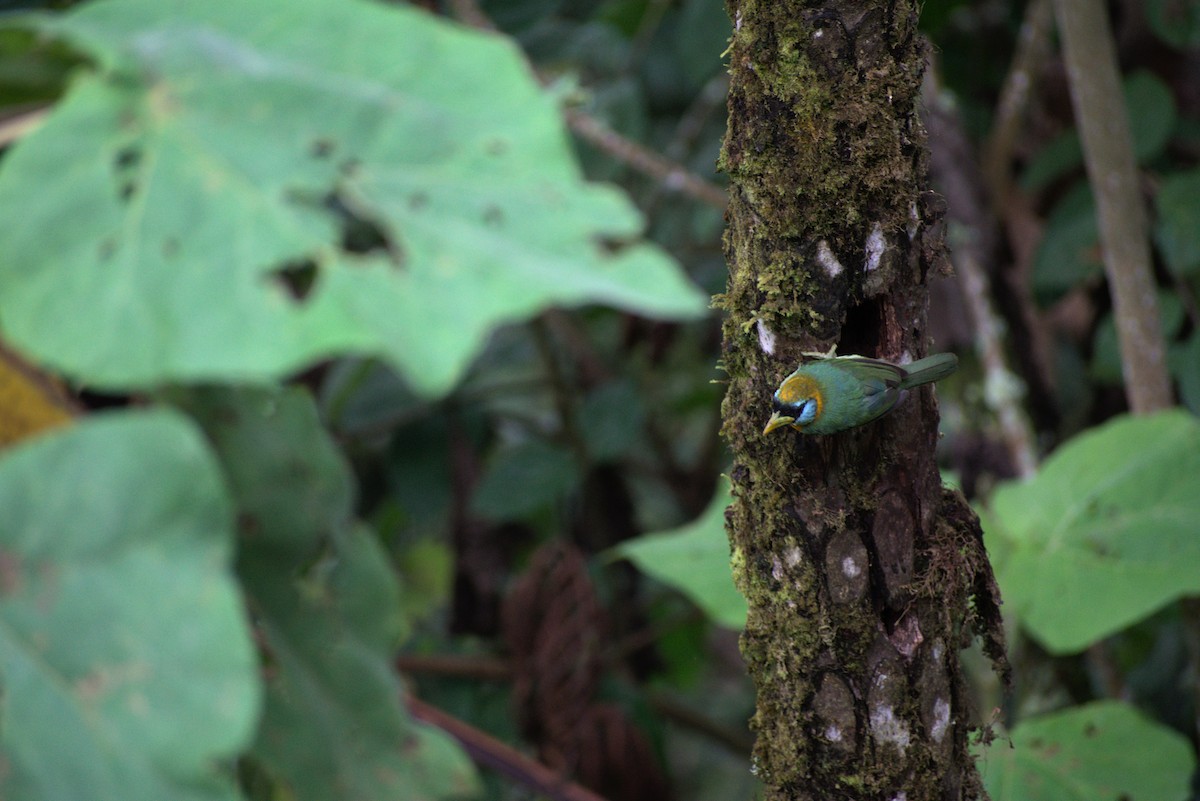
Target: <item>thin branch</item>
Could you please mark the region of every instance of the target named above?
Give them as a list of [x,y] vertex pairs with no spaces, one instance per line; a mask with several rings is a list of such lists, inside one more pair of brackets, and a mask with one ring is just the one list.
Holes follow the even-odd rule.
[[528,757],[505,743],[451,715],[410,695],[407,699],[408,709],[416,719],[442,730],[458,741],[477,764],[490,768],[535,791],[558,801],[606,801],[603,797],[580,785],[570,781],[541,763]]
[[982,174],[954,105],[943,100],[935,70],[929,70],[925,77],[922,112],[931,135],[931,169],[935,184],[947,199],[950,241],[953,261],[974,333],[974,344],[985,373],[984,401],[995,416],[1012,465],[1020,477],[1027,478],[1035,474],[1037,462],[1034,435],[1020,403],[1026,389],[1007,365],[1004,346],[1004,325],[993,309],[984,264],[995,251],[995,218],[989,214]]
[[449,0],[449,5],[451,12],[456,19],[472,27],[483,30],[496,31],[497,27],[475,0]]
[[995,111],[993,124],[980,156],[980,169],[989,192],[990,202],[994,215],[999,219],[1014,254],[1014,269],[993,272],[993,291],[1003,291],[1015,324],[1020,325],[1029,340],[1024,366],[1028,378],[1032,380],[1031,392],[1048,397],[1054,388],[1050,339],[1042,317],[1033,301],[1027,280],[1023,278],[1028,272],[1033,252],[1029,244],[1039,238],[1031,235],[1028,222],[1032,217],[1012,186],[1011,168],[1016,145],[1023,131],[1031,98],[1035,96],[1039,77],[1052,52],[1053,9],[1049,0],[1032,0],[1026,8],[1017,43]]
[[577,397],[577,389],[564,373],[557,354],[555,341],[543,316],[531,321],[530,327],[548,379],[559,420],[563,437],[574,454],[582,470],[587,468],[588,460],[588,451],[586,439],[579,427],[576,401]]
[[512,677],[511,667],[507,661],[493,657],[481,655],[443,654],[402,654],[395,657],[393,664],[398,671],[405,674],[423,674],[494,681],[509,681]]
[[50,107],[44,106],[11,116],[6,119],[0,120],[0,147],[6,146],[29,134],[43,123],[50,112]]
[[1050,0],[1032,0],[1027,7],[1020,31],[1016,49],[997,104],[993,126],[983,151],[982,170],[997,209],[1009,193],[1011,180],[1010,165],[1015,145],[1024,125],[1026,112],[1030,99],[1035,93],[1038,76],[1052,49],[1053,14]]
[[1146,215],[1139,187],[1123,93],[1119,79],[1114,44],[1105,6],[1100,0],[1054,0],[1071,88],[1076,122],[1080,133],[1088,175],[1095,197],[1100,237],[1110,292],[1113,299],[1127,398],[1134,414],[1146,414],[1172,406],[1173,400],[1166,367],[1166,350],[1161,331],[1156,288],[1152,277]]
[[614,158],[659,181],[665,190],[689,195],[723,211],[727,204],[727,194],[724,189],[693,174],[684,166],[665,157],[614,131],[593,117],[577,109],[567,109],[564,113],[569,126],[579,136]]
[[[686,167],[612,130],[592,116],[578,109],[566,108],[562,113],[570,128],[578,135],[615,159],[659,181],[667,191],[684,193],[724,211],[727,203],[726,191],[719,186],[691,173]],[[475,0],[450,0],[451,10],[455,17],[464,23],[483,30],[496,31],[496,25]],[[668,4],[657,1],[644,20],[643,31],[652,30],[658,23],[651,15],[665,9]]]
[[1034,435],[1021,409],[1020,398],[1024,393],[1018,378],[1008,369],[1002,345],[1003,325],[992,309],[982,268],[971,251],[955,253],[953,260],[956,271],[961,278],[968,309],[976,332],[976,349],[985,371],[985,402],[996,416],[1000,426],[1003,440],[1019,477],[1030,478],[1036,473],[1037,463]]
[[679,119],[669,143],[664,150],[665,157],[679,161],[684,160],[702,133],[708,120],[717,109],[724,109],[729,87],[729,75],[723,72],[708,81]]
[[753,738],[749,730],[733,730],[696,711],[693,707],[662,692],[653,692],[648,699],[656,712],[678,724],[701,734],[724,747],[734,755],[745,758],[753,749]]

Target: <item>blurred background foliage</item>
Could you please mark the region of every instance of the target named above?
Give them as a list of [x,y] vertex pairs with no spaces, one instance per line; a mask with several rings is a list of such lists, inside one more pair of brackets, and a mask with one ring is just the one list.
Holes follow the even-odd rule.
[[[178,410],[212,441],[240,509],[280,515],[318,490],[288,484],[290,464],[342,511],[308,521],[311,547],[284,547],[285,561],[331,594],[288,593],[265,545],[240,545],[236,572],[269,650],[299,642],[293,670],[275,653],[262,728],[238,774],[249,797],[272,797],[278,782],[323,787],[315,742],[264,739],[311,714],[270,700],[305,685],[303,664],[326,677],[330,707],[339,704],[340,684],[378,669],[323,661],[319,638],[345,633],[378,655],[395,646],[400,682],[367,684],[406,693],[410,713],[453,733],[485,769],[475,778],[441,740],[407,753],[414,770],[466,778],[409,784],[430,795],[454,796],[475,787],[486,798],[572,797],[573,787],[542,783],[503,743],[513,745],[611,799],[724,799],[754,795],[747,723],[755,703],[736,649],[740,601],[728,579],[723,513],[729,455],[720,438],[720,333],[716,313],[661,314],[597,297],[558,305],[552,291],[536,308],[504,311],[451,391],[430,393],[383,344],[281,370],[292,390],[160,389],[167,381],[103,388],[69,375],[64,391],[42,393],[75,412],[158,403]],[[1044,3],[928,1],[920,21],[932,44],[926,104],[936,188],[949,198],[947,226],[959,275],[936,280],[930,313],[936,351],[957,351],[964,367],[939,387],[944,472],[981,508],[1010,618],[1016,686],[1005,694],[978,653],[970,653],[978,719],[1014,728],[1012,754],[1002,738],[983,759],[989,787],[1002,798],[1183,798],[1193,764],[1200,637],[1194,594],[1200,593],[1198,434],[1191,415],[1171,415],[1144,429],[1126,419],[1116,335],[1064,72]],[[719,0],[451,0],[416,4],[428,12],[514,41],[558,106],[585,177],[619,186],[645,220],[645,237],[672,257],[704,295],[724,290],[722,177],[713,171],[725,126],[727,78],[722,61],[731,23]],[[1122,0],[1110,4],[1153,241],[1170,369],[1182,406],[1200,413],[1200,10],[1195,0]],[[20,125],[63,94],[88,54],[22,26],[0,29],[0,115],[8,144],[24,135]],[[1073,776],[1081,764],[1111,764],[1112,754],[1126,760],[1112,782],[1069,788],[1030,775]],[[53,381],[6,357],[4,403],[28,410],[22,387]],[[341,756],[352,774],[408,730],[379,723],[370,742]],[[428,323],[431,338],[477,313],[468,302]],[[959,253],[973,253],[983,288],[965,281]],[[325,738],[357,737],[353,719],[323,729]],[[1015,109],[1001,102],[1015,79],[1027,90]],[[359,581],[357,594],[339,595],[338,570]],[[33,747],[14,734],[8,708],[5,748]],[[1052,459],[1030,484],[1013,481],[1048,456]],[[508,288],[542,296],[544,288],[526,277]],[[277,477],[278,498],[245,465]],[[3,10],[88,4],[7,2]],[[385,798],[386,784],[342,797]],[[361,44],[331,39],[327,48],[351,52]],[[378,631],[362,624],[376,615],[390,622]],[[998,344],[1003,364],[981,357]],[[1001,422],[1015,411],[1020,435]]]

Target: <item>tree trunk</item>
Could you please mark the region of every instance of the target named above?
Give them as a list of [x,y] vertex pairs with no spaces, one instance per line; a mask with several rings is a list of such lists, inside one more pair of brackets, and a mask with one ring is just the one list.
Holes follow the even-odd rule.
[[983,795],[966,743],[971,713],[957,652],[979,631],[992,658],[1002,663],[1003,647],[995,590],[976,518],[959,494],[942,488],[934,456],[938,416],[932,388],[915,389],[894,412],[874,423],[826,438],[785,430],[763,437],[773,390],[807,352],[829,348],[903,362],[926,354],[927,277],[944,269],[940,198],[927,190],[925,134],[915,112],[925,58],[914,2],[772,3],[728,0],[734,31],[730,54],[729,128],[721,160],[732,181],[726,245],[731,280],[719,303],[727,313],[723,352],[730,383],[724,406],[725,434],[733,449],[735,501],[728,514],[735,575],[751,607],[741,647],[758,693],[755,760],[769,799],[966,799]]

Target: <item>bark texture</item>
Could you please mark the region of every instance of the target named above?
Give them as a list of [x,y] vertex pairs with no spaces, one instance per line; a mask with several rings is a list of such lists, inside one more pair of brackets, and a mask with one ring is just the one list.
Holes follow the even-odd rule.
[[914,2],[769,2],[728,0],[734,31],[730,54],[729,129],[720,162],[732,179],[726,246],[731,279],[719,303],[727,313],[723,356],[730,383],[724,406],[725,432],[733,450],[735,502],[728,513],[735,576],[751,607],[741,646],[758,693],[755,760],[769,799],[966,799],[982,795],[967,745],[969,710],[957,653],[978,630],[994,660],[1004,659],[996,596],[976,518],[959,494],[943,490],[934,458],[938,417],[932,388],[916,389],[894,412],[876,423],[830,437],[808,437],[786,430],[763,437],[772,391],[806,351],[828,349],[908,362],[926,354],[926,280],[944,265],[940,198],[926,189],[926,137],[915,112],[925,58]]

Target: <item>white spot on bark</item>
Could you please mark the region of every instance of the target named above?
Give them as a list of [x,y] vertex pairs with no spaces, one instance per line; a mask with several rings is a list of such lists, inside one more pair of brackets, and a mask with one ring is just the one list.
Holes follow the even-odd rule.
[[826,270],[827,274],[831,277],[835,277],[841,273],[844,269],[832,251],[826,240],[820,240],[817,245],[817,261],[820,266]]
[[936,663],[940,663],[944,653],[944,647],[943,642],[939,639],[934,642],[931,649],[931,659]]
[[855,578],[861,574],[861,568],[853,558],[849,556],[842,559],[841,567],[844,575],[849,578]]
[[909,222],[906,229],[910,241],[914,239],[920,227],[921,222],[918,209],[916,202],[910,203],[910,213]]
[[813,36],[814,39],[820,39],[823,35],[823,29],[818,28],[814,33]]
[[891,797],[890,801],[907,801],[907,795],[905,791],[900,791],[899,793]]
[[843,736],[841,730],[836,726],[831,724],[824,730],[824,735],[827,740],[831,742],[841,742]]
[[734,27],[735,32],[740,31],[742,23],[742,13],[740,9],[738,9],[735,14]]
[[784,560],[787,567],[792,568],[798,565],[802,559],[802,553],[799,547],[793,547],[784,552]]
[[940,743],[944,737],[949,726],[951,709],[949,702],[944,699],[939,697],[934,701],[933,716],[933,721],[930,734],[935,743]]
[[756,326],[759,340],[760,347],[765,354],[770,355],[774,355],[776,346],[776,339],[775,335],[763,320],[759,319]]
[[890,743],[903,750],[910,744],[911,736],[907,724],[900,718],[896,716],[893,707],[884,705],[871,710],[869,718],[870,727],[873,735],[877,741]]
[[870,272],[878,268],[886,248],[886,241],[880,223],[876,222],[874,225],[867,239],[865,247],[866,260],[865,265],[865,271]]
[[784,575],[782,562],[780,561],[778,557],[773,557],[772,564],[772,577],[777,581],[782,581]]

